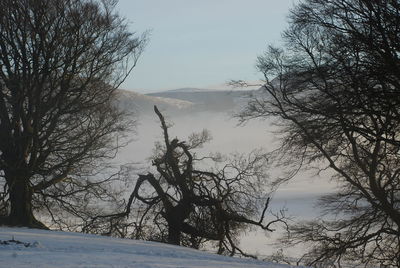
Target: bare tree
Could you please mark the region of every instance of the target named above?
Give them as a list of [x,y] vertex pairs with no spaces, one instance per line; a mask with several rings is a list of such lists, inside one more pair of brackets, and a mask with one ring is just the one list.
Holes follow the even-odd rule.
[[398,1],[381,0],[377,1],[351,0],[304,0],[292,10],[289,29],[283,34],[287,46],[283,49],[270,47],[268,51],[258,59],[258,68],[264,75],[266,80],[261,92],[240,115],[243,120],[259,117],[274,117],[281,126],[283,136],[281,152],[286,162],[294,166],[315,167],[319,170],[329,168],[335,172],[334,179],[340,183],[341,189],[337,193],[323,197],[320,203],[329,217],[298,224],[294,227],[290,243],[306,242],[310,244],[310,251],[302,258],[309,264],[324,267],[349,262],[365,265],[386,265],[392,267],[400,267],[400,156],[399,152],[400,138],[400,31],[400,5]]
[[6,210],[7,215],[3,222],[13,225],[44,227],[34,218],[32,205],[36,199],[45,202],[52,200],[62,206],[64,197],[83,192],[93,184],[87,181],[78,178],[93,174],[93,169],[97,167],[102,160],[112,157],[121,144],[117,141],[133,123],[116,109],[114,100],[116,88],[126,77],[135,65],[144,45],[145,38],[136,36],[128,31],[126,22],[114,11],[115,1],[69,0],[5,0],[0,3],[0,174],[5,183],[5,193],[2,199],[7,199],[9,206]]
[[[210,139],[208,133],[204,132],[191,136],[187,142],[181,141],[176,138],[170,139],[167,125],[162,115],[155,106],[155,111],[160,120],[164,138],[163,145],[159,144],[153,162],[158,174],[140,175],[133,192],[133,196],[147,206],[145,215],[150,214],[158,233],[152,235],[152,239],[178,245],[183,245],[198,248],[208,241],[215,242],[219,254],[241,254],[246,256],[255,257],[245,253],[239,248],[237,238],[244,230],[252,226],[259,227],[267,231],[273,231],[271,226],[276,223],[284,221],[283,211],[271,221],[264,223],[270,199],[264,189],[268,185],[265,171],[267,159],[263,154],[252,154],[248,157],[238,156],[231,161],[218,168],[206,167],[215,163],[216,159],[207,157],[199,158],[192,151]],[[260,219],[254,220],[254,216]]]

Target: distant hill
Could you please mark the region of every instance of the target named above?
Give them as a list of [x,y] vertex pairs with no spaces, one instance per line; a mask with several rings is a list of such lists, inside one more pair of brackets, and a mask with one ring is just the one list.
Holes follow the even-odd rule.
[[183,88],[179,89],[171,90],[161,92],[145,94],[148,96],[167,98],[172,99],[176,99],[190,102],[194,104],[193,109],[196,110],[228,111],[238,110],[237,108],[247,102],[249,96],[251,96],[257,90],[215,90],[209,89],[187,88]]
[[122,109],[136,113],[143,114],[152,114],[154,105],[156,105],[162,110],[167,111],[170,115],[194,112],[201,112],[205,111],[231,113],[235,113],[248,102],[249,98],[255,94],[259,94],[259,90],[220,90],[193,88],[181,88],[161,92],[142,94],[126,90],[118,90],[117,93],[118,104]]
[[153,108],[155,104],[162,110],[166,110],[170,113],[174,113],[179,112],[183,110],[191,109],[194,105],[192,102],[174,98],[151,96],[145,95],[131,91],[125,90],[118,90],[117,93],[118,104],[120,108],[129,111],[141,113],[153,113]]
[[178,88],[180,89],[175,89],[164,91],[165,92],[172,92],[176,93],[185,92],[203,92],[210,91],[214,91],[216,90],[208,89],[192,88]]

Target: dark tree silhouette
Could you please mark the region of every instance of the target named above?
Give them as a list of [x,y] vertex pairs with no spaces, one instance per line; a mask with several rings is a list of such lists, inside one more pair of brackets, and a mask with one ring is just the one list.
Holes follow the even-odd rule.
[[44,227],[33,215],[33,209],[58,203],[60,209],[69,207],[63,198],[78,193],[82,193],[93,185],[88,179],[79,179],[79,176],[89,175],[100,161],[112,156],[120,145],[117,140],[131,124],[115,106],[115,90],[134,67],[143,47],[145,38],[136,36],[127,30],[127,24],[114,10],[115,1],[67,0],[5,0],[0,3],[0,174],[4,182],[5,191],[2,200],[2,204],[10,204],[2,211],[6,213],[3,224]]
[[[268,223],[264,222],[270,199],[263,190],[267,183],[265,170],[267,160],[264,155],[255,153],[246,158],[238,156],[219,169],[213,169],[203,167],[215,163],[213,158],[198,158],[193,151],[209,139],[207,132],[191,136],[187,142],[181,141],[176,138],[170,139],[167,125],[162,114],[155,106],[155,111],[160,120],[164,139],[163,145],[159,145],[153,162],[158,174],[140,175],[133,192],[133,196],[147,206],[147,214],[151,214],[154,224],[159,231],[157,235],[153,235],[153,239],[177,245],[183,245],[198,248],[208,241],[216,241],[219,254],[239,254],[254,257],[243,252],[239,247],[236,239],[241,232],[252,226],[256,226],[268,231],[274,231],[270,228],[274,223],[283,222],[284,218],[283,211]],[[260,216],[258,220],[252,220],[256,215]]]
[[240,116],[244,121],[256,117],[274,117],[282,127],[283,139],[281,151],[286,163],[308,167],[313,166],[320,170],[329,168],[335,172],[334,179],[340,183],[341,189],[337,193],[321,198],[321,205],[329,215],[337,215],[334,221],[331,217],[295,225],[289,243],[308,242],[310,251],[302,258],[309,264],[324,267],[345,262],[357,263],[361,265],[386,265],[393,267],[400,267],[400,153],[400,59],[400,1],[382,0],[377,1],[351,0],[304,0],[292,10],[289,29],[284,33],[285,49],[271,48],[258,59],[258,68],[264,75],[266,80],[260,94],[250,102]]

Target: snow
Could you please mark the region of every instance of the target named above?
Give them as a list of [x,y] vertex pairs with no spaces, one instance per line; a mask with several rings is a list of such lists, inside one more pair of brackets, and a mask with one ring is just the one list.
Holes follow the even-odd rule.
[[201,92],[212,91],[216,91],[213,89],[209,89],[193,88],[180,88],[178,89],[173,89],[165,91],[166,92],[174,92],[178,93],[189,92]]
[[137,111],[146,112],[153,112],[153,106],[156,105],[163,109],[176,109],[180,110],[187,109],[193,106],[194,103],[187,101],[183,100],[164,97],[154,96],[150,96],[126,90],[118,90],[117,92],[118,96],[119,104],[121,108],[129,110],[129,109]]
[[123,267],[146,268],[170,268],[174,267],[199,268],[203,267],[216,268],[232,267],[267,268],[287,268],[291,266],[246,259],[227,257],[187,248],[160,243],[127,239],[122,239],[78,233],[19,228],[0,227],[0,241],[6,241],[12,239],[31,244],[27,247],[21,244],[0,245],[0,267],[26,268],[37,267],[43,268],[56,267],[61,268],[112,267],[116,268]]

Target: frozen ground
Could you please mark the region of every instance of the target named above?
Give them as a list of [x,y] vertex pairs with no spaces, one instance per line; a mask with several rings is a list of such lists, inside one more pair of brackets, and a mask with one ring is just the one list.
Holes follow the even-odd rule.
[[243,268],[288,268],[289,266],[253,260],[227,257],[208,253],[187,248],[152,242],[113,238],[86,234],[18,228],[0,227],[0,241],[6,241],[12,239],[31,244],[27,247],[18,244],[0,245],[0,267],[25,268],[47,268],[51,267],[64,268],[104,267],[162,268],[182,267],[195,268],[207,267],[212,268]]

